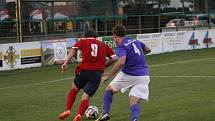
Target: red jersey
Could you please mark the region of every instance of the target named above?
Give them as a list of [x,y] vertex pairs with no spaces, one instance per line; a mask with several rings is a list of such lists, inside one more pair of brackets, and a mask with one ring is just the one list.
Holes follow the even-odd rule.
[[99,40],[98,40],[95,38],[83,38],[75,44],[73,48],[76,48],[81,50],[82,51],[82,55],[83,59],[81,64],[79,66],[81,70],[98,70],[103,72],[106,64],[106,57],[110,57],[114,55],[114,53],[112,49],[110,47]]

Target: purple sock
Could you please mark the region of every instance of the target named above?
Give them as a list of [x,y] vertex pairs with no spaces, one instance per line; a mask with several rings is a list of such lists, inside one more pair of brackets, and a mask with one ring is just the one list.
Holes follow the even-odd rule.
[[112,101],[113,94],[112,91],[108,90],[107,89],[104,93],[103,102],[103,112],[104,110],[103,114],[108,114],[109,115],[110,108]]
[[132,117],[132,121],[134,121],[136,118],[137,120],[138,121],[139,119],[140,108],[139,104],[133,104],[131,107]]

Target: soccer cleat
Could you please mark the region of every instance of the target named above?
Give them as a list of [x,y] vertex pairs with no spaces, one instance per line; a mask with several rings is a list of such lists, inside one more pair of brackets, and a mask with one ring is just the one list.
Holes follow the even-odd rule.
[[108,121],[110,118],[108,114],[103,114],[105,115],[100,115],[98,119],[94,120],[97,121]]
[[68,116],[69,118],[70,112],[70,110],[68,110],[64,112],[59,115],[58,118],[61,120],[65,120]]
[[74,121],[81,121],[81,115],[79,114],[77,114],[73,120]]

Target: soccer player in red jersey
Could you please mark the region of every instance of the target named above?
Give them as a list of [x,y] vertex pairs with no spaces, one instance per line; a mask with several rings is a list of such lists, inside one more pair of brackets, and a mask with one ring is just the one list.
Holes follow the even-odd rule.
[[80,121],[85,111],[88,107],[90,102],[90,97],[92,97],[95,93],[100,85],[101,79],[102,74],[106,65],[106,57],[110,58],[110,62],[113,62],[114,53],[110,47],[102,42],[100,40],[96,39],[96,34],[94,30],[88,30],[85,34],[85,38],[80,39],[72,48],[69,53],[66,60],[65,61],[61,66],[62,72],[63,73],[67,70],[68,66],[67,64],[68,62],[73,56],[77,51],[78,49],[82,51],[83,60],[79,66],[78,65],[75,71],[76,75],[72,87],[68,94],[67,99],[66,110],[57,117],[62,120],[63,120],[69,116],[71,112],[70,111],[75,101],[76,97],[77,94],[80,89],[83,89],[83,93],[78,110],[73,121]]

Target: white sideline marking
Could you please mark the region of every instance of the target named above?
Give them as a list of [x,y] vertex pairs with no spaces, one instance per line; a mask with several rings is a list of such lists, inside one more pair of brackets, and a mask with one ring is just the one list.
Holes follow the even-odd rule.
[[74,78],[63,78],[65,79],[53,80],[54,81],[41,82],[29,84],[25,84],[21,85],[13,86],[0,88],[0,90],[8,89],[15,88],[28,86],[32,86],[44,84],[57,82],[67,80],[72,79]]
[[[74,78],[63,78],[65,79],[53,80],[54,81],[41,82],[30,84],[17,85],[17,86],[4,87],[0,88],[0,90],[8,89],[19,88],[19,87],[32,86],[44,84],[57,82],[67,80],[72,79]],[[215,58],[205,58],[203,59],[196,59],[183,61],[177,62],[168,63],[153,65],[149,65],[149,67],[157,67],[164,66],[168,65],[181,64],[185,63],[198,61],[211,60],[215,59]],[[180,78],[215,78],[215,76],[151,76],[153,79],[153,77],[156,78],[171,78],[175,77]]]
[[183,61],[178,62],[174,62],[161,64],[153,65],[149,65],[149,67],[158,67],[168,65],[180,64],[192,62],[201,61],[210,60],[214,60],[215,58],[205,58],[203,59],[195,59]]

